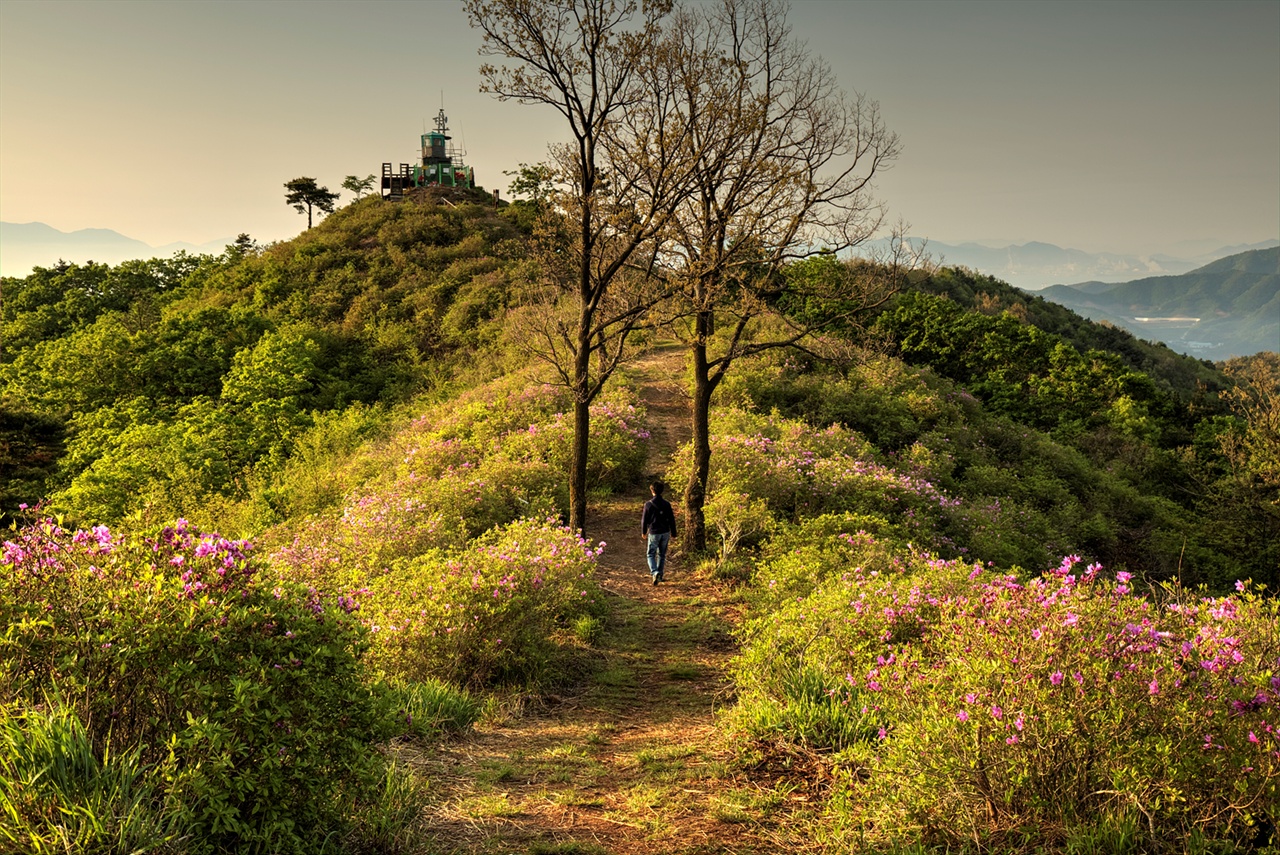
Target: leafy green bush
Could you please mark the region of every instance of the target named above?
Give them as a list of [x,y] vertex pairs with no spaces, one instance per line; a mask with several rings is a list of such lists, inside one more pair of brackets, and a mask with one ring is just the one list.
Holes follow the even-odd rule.
[[364,629],[347,611],[351,606],[295,584],[263,585],[246,543],[192,532],[183,520],[152,539],[119,540],[104,528],[69,533],[50,519],[20,530],[0,554],[0,701],[28,709],[54,691],[62,692],[102,755],[135,756],[162,776],[165,797],[194,850],[311,851],[317,835],[345,830],[349,805],[380,776],[381,760],[371,747],[382,726],[375,697],[362,679],[360,657],[366,645]]
[[1047,430],[1056,429],[1071,434],[1103,423],[1141,438],[1159,439],[1166,425],[1151,414],[1170,415],[1175,402],[1145,374],[1128,368],[1117,354],[1092,349],[1083,353],[1059,336],[1024,323],[1008,312],[995,317],[965,310],[955,302],[911,290],[897,297],[892,307],[877,318],[875,328],[892,336],[905,361],[928,365],[940,373],[966,385],[992,411],[1008,415],[1028,425]]
[[[1271,582],[1274,569],[1254,539],[1222,543],[1237,526],[1213,523],[1230,514],[1240,519],[1246,511],[1237,495],[1215,503],[1202,499],[1194,510],[1184,504],[1196,491],[1187,482],[1204,483],[1217,476],[1184,468],[1173,456],[1105,427],[1079,438],[1077,448],[1004,416],[991,414],[973,395],[925,369],[912,369],[896,361],[868,354],[865,359],[836,371],[798,372],[796,365],[755,362],[726,381],[726,400],[744,409],[778,407],[772,419],[803,418],[817,434],[833,422],[855,429],[874,446],[863,455],[919,483],[928,483],[952,500],[944,507],[881,499],[870,490],[859,505],[832,503],[801,508],[792,519],[826,510],[856,509],[874,514],[901,513],[910,523],[910,540],[944,554],[1025,567],[1048,566],[1063,554],[1078,553],[1133,572],[1152,582],[1171,579],[1228,592],[1236,577]],[[758,469],[776,483],[787,472],[771,472],[768,463],[781,461],[776,449],[737,449],[712,465],[727,461],[731,473]],[[762,429],[726,418],[716,428],[724,434],[738,434],[737,444]],[[736,475],[744,493],[771,501],[774,485],[748,483]],[[1261,508],[1249,516],[1251,533],[1275,516]],[[745,465],[736,459],[746,452],[758,458]],[[805,448],[823,454],[811,441]],[[776,429],[765,438],[782,438]]]
[[[278,527],[266,539],[277,544],[270,558],[279,573],[329,591],[348,593],[432,550],[457,550],[486,532],[522,518],[544,519],[562,512],[567,505],[566,470],[572,435],[562,409],[568,403],[561,389],[531,382],[528,375],[517,375],[465,393],[455,402],[419,417],[353,468],[374,470],[380,473],[352,491],[340,515],[324,514]],[[593,407],[593,429],[589,460],[592,486],[607,489],[635,481],[644,465],[646,431],[639,424],[644,415],[625,390],[614,390]],[[302,477],[300,471],[291,471],[292,481]]]
[[[744,496],[765,504],[776,520],[792,522],[830,512],[909,515],[923,527],[924,520],[958,503],[930,482],[880,462],[874,448],[862,436],[836,425],[821,429],[780,415],[764,416],[726,406],[712,418],[712,470],[706,508],[708,525],[724,535],[740,534],[744,525],[759,531],[765,528],[758,513],[742,506]],[[675,484],[687,480],[693,454],[688,445],[681,447],[667,475]],[[736,498],[723,499],[725,492]]]
[[595,561],[604,546],[593,547],[552,521],[520,520],[492,531],[466,547],[455,551],[432,551],[400,565],[370,583],[360,596],[361,614],[372,630],[374,645],[369,660],[389,676],[409,680],[442,679],[458,685],[482,686],[498,682],[533,684],[556,674],[557,638],[570,636],[575,619],[590,612],[598,595],[593,579]]
[[1276,636],[1277,601],[1259,597],[1242,584],[1240,596],[1196,600],[1178,591],[1165,603],[1132,594],[1127,573],[1118,573],[1114,584],[1102,580],[1097,564],[1080,570],[1073,556],[1055,570],[1024,585],[1008,575],[976,574],[970,592],[939,601],[937,615],[918,642],[886,649],[885,659],[848,675],[850,684],[875,695],[871,702],[886,723],[882,741],[867,744],[859,757],[870,769],[862,818],[873,827],[911,827],[942,836],[980,821],[993,830],[1064,827],[1087,817],[1140,815],[1153,835],[1184,838],[1196,830],[1221,839],[1250,836],[1280,796],[1280,734],[1273,715],[1280,698],[1280,637]]

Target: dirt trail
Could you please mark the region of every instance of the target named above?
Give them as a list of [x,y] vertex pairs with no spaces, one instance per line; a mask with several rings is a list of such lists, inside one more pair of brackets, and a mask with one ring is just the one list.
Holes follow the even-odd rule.
[[[726,668],[735,650],[731,632],[736,615],[729,592],[689,564],[675,544],[663,585],[653,586],[647,572],[638,516],[648,489],[638,488],[590,507],[589,535],[608,544],[598,566],[598,580],[609,599],[611,618],[596,646],[602,658],[597,669],[578,690],[547,699],[547,706],[489,724],[427,753],[416,765],[427,776],[434,803],[428,818],[435,852],[454,854],[540,853],[634,855],[802,851],[808,797],[794,788],[762,785],[738,768],[715,728],[715,712],[732,702]],[[681,351],[667,348],[653,351],[630,369],[647,407],[652,441],[648,469],[659,476],[672,451],[688,437],[687,400],[680,390]]]

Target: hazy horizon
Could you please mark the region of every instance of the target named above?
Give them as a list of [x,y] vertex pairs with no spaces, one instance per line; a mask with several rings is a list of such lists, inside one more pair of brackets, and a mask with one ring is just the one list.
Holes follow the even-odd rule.
[[[552,112],[478,94],[479,41],[457,2],[308,4],[303,16],[295,3],[4,2],[0,7],[0,220],[44,223],[64,232],[104,227],[157,247],[178,242],[201,244],[244,232],[265,243],[299,234],[306,222],[283,202],[283,182],[305,174],[336,190],[346,175],[377,172],[382,161],[410,160],[420,132],[442,104],[481,184],[507,192],[504,171],[545,158],[546,145],[565,136]],[[878,181],[880,197],[919,234],[945,244],[1038,241],[1090,252],[1187,255],[1187,244],[1254,244],[1280,235],[1280,2],[912,2],[807,2],[792,5],[793,31],[831,64],[843,86],[878,100],[887,125],[903,138],[904,154]]]

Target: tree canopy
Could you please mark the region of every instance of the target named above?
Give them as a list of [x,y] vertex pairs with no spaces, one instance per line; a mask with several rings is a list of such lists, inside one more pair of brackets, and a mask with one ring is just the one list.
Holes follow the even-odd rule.
[[313,226],[313,209],[328,214],[333,212],[340,194],[329,191],[327,187],[318,186],[316,179],[309,177],[299,177],[285,183],[286,195],[286,202],[294,207],[300,214],[305,213],[308,218],[308,230]]

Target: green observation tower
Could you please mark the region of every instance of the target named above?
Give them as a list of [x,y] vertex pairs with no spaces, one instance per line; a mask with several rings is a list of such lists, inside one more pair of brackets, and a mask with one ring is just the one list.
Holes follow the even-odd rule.
[[400,200],[409,189],[433,186],[474,188],[474,170],[462,163],[465,153],[448,142],[452,139],[447,133],[447,118],[442,107],[435,118],[435,129],[421,135],[421,164],[400,163],[398,172],[393,169],[393,163],[387,162],[382,163],[382,198],[389,200]]

